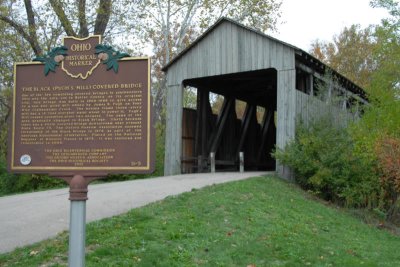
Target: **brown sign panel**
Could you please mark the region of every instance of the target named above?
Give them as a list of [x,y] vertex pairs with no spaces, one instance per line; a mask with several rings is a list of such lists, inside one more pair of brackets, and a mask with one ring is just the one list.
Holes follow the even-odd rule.
[[[154,131],[151,120],[152,108],[150,89],[150,58],[126,58],[118,61],[118,72],[111,70],[107,71],[107,66],[99,61],[93,50],[96,43],[85,43],[88,39],[78,40],[73,39],[67,44],[68,54],[57,69],[45,76],[43,72],[44,63],[15,63],[15,74],[14,95],[9,167],[12,172],[45,173],[68,175],[78,173],[84,175],[91,175],[113,173],[148,173],[154,170]],[[74,54],[71,47],[75,43],[77,48],[88,49],[78,55]]]

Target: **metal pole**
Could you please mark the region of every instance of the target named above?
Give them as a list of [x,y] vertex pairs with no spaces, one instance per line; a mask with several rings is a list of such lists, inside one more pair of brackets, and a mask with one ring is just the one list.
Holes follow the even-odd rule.
[[85,232],[86,220],[86,201],[79,201],[71,200],[70,211],[70,229],[69,244],[69,248],[68,267],[85,267],[85,238],[86,236]]
[[69,248],[68,267],[85,267],[85,247],[86,227],[86,204],[88,188],[88,184],[91,180],[87,180],[81,175],[76,175],[69,181],[70,189],[70,196],[69,198],[71,202],[70,209],[70,229],[69,244]]
[[210,156],[211,172],[211,173],[215,173],[215,154],[216,153],[212,152],[211,151]]

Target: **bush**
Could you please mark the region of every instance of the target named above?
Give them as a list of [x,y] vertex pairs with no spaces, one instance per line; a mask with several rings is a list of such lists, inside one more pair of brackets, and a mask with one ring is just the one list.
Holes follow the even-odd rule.
[[29,192],[53,188],[57,188],[67,185],[64,181],[60,179],[55,179],[50,177],[46,175],[28,174],[11,174],[7,172],[6,162],[3,157],[0,161],[0,196],[24,192]]
[[312,192],[326,200],[350,207],[377,207],[379,202],[380,188],[379,179],[375,171],[375,167],[373,163],[367,159],[357,156],[353,152],[354,144],[352,139],[346,128],[335,127],[329,118],[323,118],[312,122],[306,127],[302,122],[298,123],[295,139],[282,150],[277,149],[273,156],[280,162],[293,168],[296,175],[296,180],[303,188]]
[[377,141],[376,148],[376,153],[379,165],[379,169],[381,173],[381,180],[382,186],[385,190],[386,204],[386,208],[388,211],[387,216],[389,220],[393,221],[400,222],[400,210],[399,206],[400,182],[400,139],[398,138],[387,136],[385,136]]

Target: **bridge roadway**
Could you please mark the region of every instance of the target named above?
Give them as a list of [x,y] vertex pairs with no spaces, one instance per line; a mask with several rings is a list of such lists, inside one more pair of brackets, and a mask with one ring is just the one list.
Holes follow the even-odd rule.
[[[233,172],[229,173],[210,173],[179,175],[112,183],[89,185],[89,191],[86,212],[87,223],[127,212],[131,209],[143,206],[149,203],[163,199],[168,196],[175,195],[210,185],[239,180],[267,174],[267,172]],[[4,197],[0,197],[0,253],[9,252],[19,247],[35,243],[55,236],[62,231],[69,229],[69,198],[68,188],[39,192],[22,194]]]

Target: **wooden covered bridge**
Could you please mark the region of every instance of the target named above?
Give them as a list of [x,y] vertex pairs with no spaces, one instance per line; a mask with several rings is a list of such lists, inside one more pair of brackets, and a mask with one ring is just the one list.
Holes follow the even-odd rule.
[[[335,90],[341,95],[347,95],[342,107],[330,107],[322,101],[311,101],[318,90],[317,81],[328,83],[324,75],[328,67],[304,51],[229,19],[223,18],[211,27],[191,45],[179,54],[164,67],[167,79],[167,113],[165,163],[165,175],[179,174],[185,172],[204,172],[210,170],[210,155],[215,155],[216,170],[234,170],[239,168],[239,153],[243,152],[245,170],[275,170],[284,177],[291,177],[290,169],[276,163],[270,154],[275,146],[282,148],[294,137],[297,115],[306,120],[314,115],[323,112],[344,112],[357,103],[361,105],[366,102],[364,91],[356,85],[331,69],[332,75],[337,82],[335,86],[329,87],[329,95]],[[188,88],[197,90],[197,101],[195,109],[188,109],[183,106],[184,91]],[[217,95],[224,101],[217,111],[213,110],[211,100]],[[237,107],[240,100],[245,107],[243,115],[238,116]]]

